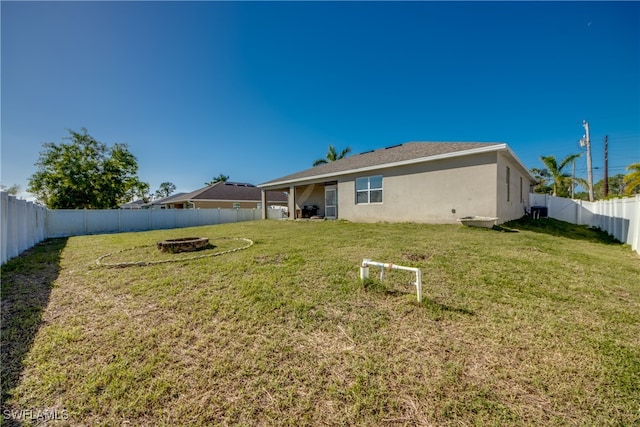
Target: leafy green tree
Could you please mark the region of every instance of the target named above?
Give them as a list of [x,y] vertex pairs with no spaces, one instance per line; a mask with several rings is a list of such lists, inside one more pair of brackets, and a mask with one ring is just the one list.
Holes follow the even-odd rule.
[[127,193],[126,200],[132,201],[141,199],[145,203],[147,203],[151,200],[152,196],[149,192],[150,190],[150,184],[142,182],[137,186],[132,187]]
[[229,178],[230,177],[223,174],[219,174],[218,176],[213,178],[210,182],[205,182],[205,185],[209,186],[219,182],[227,182]]
[[137,173],[138,167],[136,159],[125,144],[117,143],[110,147],[94,139],[83,127],[80,133],[69,129],[69,136],[64,138],[69,143],[45,143],[36,163],[37,170],[29,179],[28,191],[35,195],[37,199],[51,209],[99,209],[116,208],[121,204],[131,200],[133,196],[148,191],[149,185],[138,180]]
[[347,156],[351,151],[350,147],[345,148],[339,155],[334,146],[330,145],[328,148],[328,151],[325,158],[314,161],[313,166],[317,166],[338,160],[339,160]]
[[21,186],[17,184],[15,184],[8,187],[4,185],[0,185],[0,190],[4,191],[11,195],[16,196],[19,192],[20,194]]
[[624,178],[625,188],[625,194],[627,195],[640,194],[640,162],[636,162],[626,167],[626,169],[630,171]]
[[176,189],[176,187],[173,183],[169,182],[165,182],[161,183],[158,189],[154,194],[156,198],[160,199],[161,198],[169,197]]
[[[624,182],[624,174],[618,174],[608,178],[608,184],[609,188],[608,197],[619,197],[623,195],[626,186]],[[596,199],[604,199],[604,179],[602,179],[594,184],[594,195]]]
[[584,186],[588,186],[586,180],[579,178],[572,178],[568,173],[564,172],[564,168],[569,164],[582,155],[582,153],[567,155],[559,164],[554,156],[541,156],[540,158],[546,168],[546,171],[552,180],[551,185],[553,196],[566,197],[569,195],[570,186],[573,184],[578,184]]

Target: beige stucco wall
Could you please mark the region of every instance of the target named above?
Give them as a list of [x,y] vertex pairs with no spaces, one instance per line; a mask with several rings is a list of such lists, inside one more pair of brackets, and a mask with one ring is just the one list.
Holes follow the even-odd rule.
[[[496,174],[497,175],[496,152],[488,153],[429,162],[424,164],[410,165],[351,175],[343,177],[338,182],[338,218],[359,222],[377,222],[382,221],[399,222],[455,223],[458,217],[477,215],[484,216],[497,216]],[[383,175],[383,202],[379,204],[355,204],[355,177]]]
[[[496,216],[500,218],[499,223],[504,222],[522,217],[525,212],[525,207],[529,210],[529,205],[530,179],[527,172],[520,167],[518,163],[503,153],[499,152],[497,158],[497,187],[498,191],[497,204],[497,212]],[[509,169],[510,185],[507,185],[507,166]]]

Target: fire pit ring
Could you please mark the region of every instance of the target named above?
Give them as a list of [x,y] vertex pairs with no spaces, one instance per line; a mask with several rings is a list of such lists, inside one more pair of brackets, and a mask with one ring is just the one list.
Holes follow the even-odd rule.
[[202,237],[186,237],[188,238],[170,239],[157,242],[157,248],[162,252],[174,253],[198,251],[207,248],[209,245],[209,239]]

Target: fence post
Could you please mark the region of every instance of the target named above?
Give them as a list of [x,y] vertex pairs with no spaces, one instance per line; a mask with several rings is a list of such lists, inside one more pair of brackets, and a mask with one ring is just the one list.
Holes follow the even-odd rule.
[[[635,196],[635,202],[633,208],[633,213],[632,218],[630,221],[630,226],[633,230],[633,235],[631,241],[632,249],[640,254],[640,193]],[[634,227],[631,227],[631,222],[633,222]]]
[[0,211],[1,229],[0,231],[1,235],[0,260],[0,264],[4,264],[8,259],[7,255],[8,233],[8,219],[9,206],[8,208],[9,197],[8,193],[4,192],[0,192],[0,205],[1,213]]

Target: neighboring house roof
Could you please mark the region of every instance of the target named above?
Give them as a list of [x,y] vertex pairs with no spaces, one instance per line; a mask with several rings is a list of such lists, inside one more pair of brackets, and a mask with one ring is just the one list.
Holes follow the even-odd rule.
[[[205,187],[184,195],[177,199],[172,201],[172,203],[177,203],[189,201],[245,201],[260,202],[262,198],[261,190],[253,184],[232,182],[219,182],[209,186]],[[288,199],[284,193],[278,192],[269,192],[267,202],[279,202],[286,203]]]
[[139,199],[125,204],[121,204],[120,207],[122,209],[138,209],[142,207],[145,203],[143,199]]
[[155,205],[160,205],[164,204],[169,203],[174,199],[187,193],[181,192],[161,199],[157,199],[150,202],[146,202],[142,199],[140,199],[121,205],[120,204],[120,208],[127,209],[148,208]]
[[169,196],[164,198],[154,200],[146,204],[145,206],[148,207],[167,204],[171,203],[175,200],[180,198],[187,193],[183,192],[181,192]]
[[346,174],[436,160],[494,151],[507,151],[522,167],[524,171],[528,171],[512,150],[505,143],[487,142],[410,142],[379,149],[373,150],[314,167],[260,184],[259,187],[272,187],[278,185],[284,185],[300,181],[308,181],[316,179],[326,179]]

